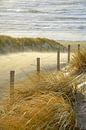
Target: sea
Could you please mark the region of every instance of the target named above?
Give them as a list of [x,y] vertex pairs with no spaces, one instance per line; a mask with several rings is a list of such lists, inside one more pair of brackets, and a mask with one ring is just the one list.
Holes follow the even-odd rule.
[[86,0],[0,0],[0,35],[8,35],[20,37],[44,37],[61,40],[81,41],[85,41],[86,39]]

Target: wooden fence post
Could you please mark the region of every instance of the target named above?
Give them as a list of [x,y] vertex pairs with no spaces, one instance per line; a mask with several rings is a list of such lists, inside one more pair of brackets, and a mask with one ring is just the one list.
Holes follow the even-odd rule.
[[60,47],[57,52],[57,71],[60,70]]
[[68,45],[68,64],[70,61],[70,45]]
[[37,58],[37,72],[40,73],[40,58]]
[[78,44],[78,54],[80,51],[80,44]]
[[15,71],[10,71],[10,100],[11,106],[14,102],[14,82],[15,78],[14,80],[15,76]]

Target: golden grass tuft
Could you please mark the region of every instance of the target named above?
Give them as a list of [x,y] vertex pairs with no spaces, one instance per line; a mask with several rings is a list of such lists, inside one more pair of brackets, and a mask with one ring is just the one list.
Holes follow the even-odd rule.
[[76,71],[74,72],[80,72],[78,73],[86,72],[86,50],[81,50],[80,52],[76,53],[73,55],[71,60],[70,67],[72,69]]
[[[21,89],[19,90],[18,88],[19,96],[20,94],[23,98],[23,95],[25,98],[26,94],[28,96],[33,94],[33,93],[42,91],[43,92],[47,91],[50,92],[55,92],[59,93],[58,92],[62,94],[64,98],[68,99],[71,103],[74,99],[74,91],[72,83],[74,83],[75,76],[71,76],[64,74],[66,73],[61,72],[57,74],[58,73],[51,73],[53,72],[47,73],[48,72],[43,72],[38,75],[37,74],[29,76],[29,77],[25,82],[24,81],[22,86],[26,85],[27,87],[25,88],[26,87],[22,87],[23,89],[24,88],[21,92]],[[17,86],[21,88],[20,84],[17,85]]]
[[[66,75],[62,73],[59,73],[58,75],[54,73],[43,73],[41,74],[37,74],[30,76],[28,81],[23,82],[22,89],[20,84],[15,92],[15,103],[8,109],[4,115],[2,114],[0,118],[0,128],[3,130],[75,130],[76,118],[74,110],[73,101],[74,103],[74,92],[72,84],[74,77],[71,77],[71,78]],[[9,105],[5,107],[9,108],[8,107]]]
[[1,117],[0,122],[0,128],[6,129],[9,130],[39,130],[37,129],[42,130],[63,130],[61,129],[70,130],[68,129],[72,130],[75,124],[75,114],[72,108],[64,99],[61,95],[53,92],[49,92],[51,93],[46,93],[34,95],[32,98],[33,99],[22,100],[21,102],[17,102],[14,104],[9,112],[7,112],[5,116]]

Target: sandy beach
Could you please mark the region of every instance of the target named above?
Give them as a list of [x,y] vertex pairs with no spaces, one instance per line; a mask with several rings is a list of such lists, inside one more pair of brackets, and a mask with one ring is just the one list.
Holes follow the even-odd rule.
[[[52,71],[56,71],[57,69],[57,55],[56,51],[55,53],[45,53],[37,52],[39,53],[35,52],[24,52],[22,53],[3,55],[0,56],[0,74],[1,72],[0,79],[0,90],[1,94],[0,95],[0,99],[3,98],[5,98],[6,93],[3,92],[7,92],[5,91],[10,89],[8,89],[9,83],[10,71],[13,70],[14,70],[16,74],[15,78],[15,83],[19,82],[26,79],[29,75],[36,72],[36,68],[37,60],[36,62],[37,57],[40,57],[41,61],[41,71],[47,72]],[[67,53],[61,53],[61,68],[67,65]]]

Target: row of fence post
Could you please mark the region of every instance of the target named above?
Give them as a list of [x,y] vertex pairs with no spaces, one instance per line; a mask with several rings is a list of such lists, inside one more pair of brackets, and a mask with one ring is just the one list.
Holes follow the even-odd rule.
[[[15,71],[10,71],[10,103],[13,104],[14,102],[14,89],[15,75]],[[60,68],[60,49],[58,49],[57,54],[57,69],[59,72]],[[40,73],[41,69],[39,68],[41,67],[40,64],[40,58],[37,58],[37,73]],[[70,55],[71,47],[72,46],[68,45],[68,64],[70,61]],[[80,52],[80,44],[78,44],[78,52]]]
[[[61,67],[60,66],[60,49],[58,49],[57,52],[57,71],[59,71]],[[72,46],[68,45],[68,63],[70,63],[71,55],[71,47]],[[37,58],[37,72],[40,72],[40,58]],[[80,50],[80,44],[78,44],[78,53]]]

